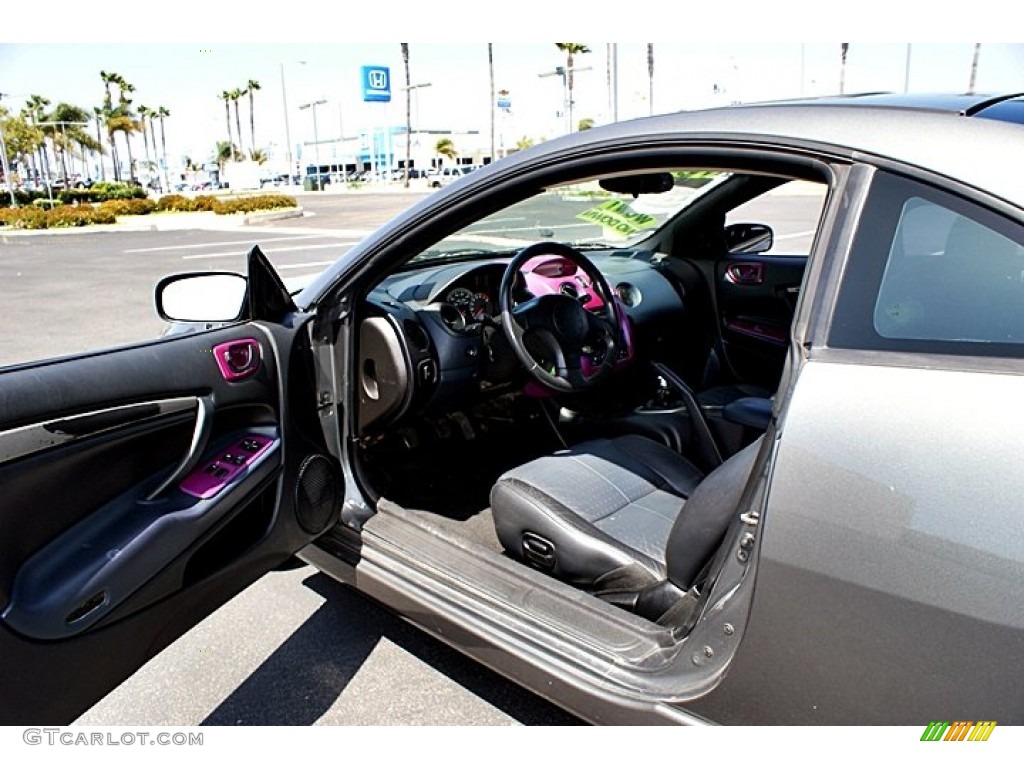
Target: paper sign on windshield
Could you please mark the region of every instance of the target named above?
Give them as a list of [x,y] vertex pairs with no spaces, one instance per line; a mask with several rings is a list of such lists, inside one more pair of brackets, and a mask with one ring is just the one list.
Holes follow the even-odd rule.
[[650,226],[656,222],[655,217],[650,215],[636,212],[626,202],[619,200],[609,200],[596,207],[577,215],[576,218],[598,224],[605,229],[623,237],[629,237],[642,229]]

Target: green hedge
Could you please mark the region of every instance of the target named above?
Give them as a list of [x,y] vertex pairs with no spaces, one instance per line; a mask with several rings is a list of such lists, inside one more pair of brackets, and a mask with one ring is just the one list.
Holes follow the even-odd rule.
[[51,210],[44,210],[40,207],[30,206],[14,209],[0,209],[0,224],[16,229],[40,229],[77,227],[92,224],[111,224],[116,222],[116,216],[112,212],[89,206],[65,206],[57,206]]
[[164,212],[185,212],[194,210],[193,203],[193,199],[179,194],[171,194],[161,197],[157,202],[157,210]]
[[120,182],[111,182],[101,181],[93,184],[91,188],[85,191],[92,193],[97,197],[92,201],[99,202],[107,200],[117,200],[142,199],[147,197],[147,192],[141,187],[137,185]]
[[[141,199],[147,198],[147,194],[144,189],[136,185],[132,185],[119,182],[96,182],[91,188],[83,189],[53,190],[53,199],[63,204],[72,204],[99,203],[108,200],[118,200]],[[45,189],[29,191],[21,189],[15,189],[15,199],[18,206],[32,205],[38,199],[49,200],[49,194]],[[0,207],[10,207],[10,197],[5,188],[0,188],[1,195],[0,200]]]
[[[37,199],[47,198],[46,191],[30,191],[22,189],[15,189],[15,200],[19,206],[30,205]],[[3,196],[4,206],[10,206],[10,197],[8,193]]]
[[72,189],[59,192],[56,197],[64,204],[85,203],[92,203],[101,202],[106,199],[103,192],[92,188],[86,189]]
[[269,210],[285,208],[294,208],[297,204],[295,198],[285,195],[267,194],[215,200],[213,210],[220,215],[239,213],[247,213],[262,210]]
[[211,195],[201,195],[193,198],[193,206],[192,210],[197,211],[213,211],[218,199]]
[[243,196],[221,199],[207,195],[190,198],[180,195],[168,195],[157,201],[146,198],[114,198],[95,205],[84,203],[73,205],[59,205],[48,211],[49,201],[45,199],[36,200],[33,204],[18,208],[0,208],[0,225],[22,229],[40,229],[115,223],[118,216],[133,215],[144,215],[157,211],[211,211],[224,215],[296,207],[296,199],[285,195],[270,194],[264,195]]
[[111,213],[115,216],[136,215],[144,215],[152,213],[158,209],[157,203],[150,199],[147,198],[143,199],[120,199],[108,200],[99,204],[98,209],[104,211]]
[[84,226],[90,224],[112,224],[116,222],[116,216],[113,212],[103,209],[103,206],[96,207],[82,206],[62,206],[47,212],[48,224],[49,228]]

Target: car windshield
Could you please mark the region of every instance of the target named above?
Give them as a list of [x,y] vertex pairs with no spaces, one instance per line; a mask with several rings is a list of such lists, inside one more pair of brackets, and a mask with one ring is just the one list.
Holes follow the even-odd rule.
[[552,240],[568,243],[581,250],[630,247],[647,238],[697,197],[725,179],[729,174],[719,171],[673,171],[674,185],[667,192],[637,196],[612,193],[601,188],[597,180],[555,186],[479,220],[445,238],[414,258],[414,262],[456,259],[478,255],[501,255],[511,253],[539,241]]

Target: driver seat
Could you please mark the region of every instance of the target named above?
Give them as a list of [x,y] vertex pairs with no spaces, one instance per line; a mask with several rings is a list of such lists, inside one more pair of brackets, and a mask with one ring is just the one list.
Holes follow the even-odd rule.
[[762,439],[729,458],[706,477],[690,462],[662,444],[638,435],[628,435],[589,441],[564,451],[532,461],[503,474],[492,488],[490,497],[496,533],[507,554],[572,584],[656,620],[697,583],[705,565],[715,553],[735,516]]

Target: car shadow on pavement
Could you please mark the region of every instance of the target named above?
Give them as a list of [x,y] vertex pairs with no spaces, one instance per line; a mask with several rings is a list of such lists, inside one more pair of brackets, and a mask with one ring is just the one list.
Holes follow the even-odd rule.
[[[384,639],[512,719],[528,725],[582,725],[578,719],[453,650],[327,576],[317,573],[304,580],[302,584],[324,597],[326,601],[239,686],[208,715],[201,725],[312,725],[332,710],[375,649]],[[345,708],[324,720],[339,719],[347,723],[371,724],[360,715],[358,702],[353,713]],[[393,724],[413,724],[396,714]],[[389,690],[371,691],[375,698],[388,695]],[[376,714],[372,724],[384,724]]]

